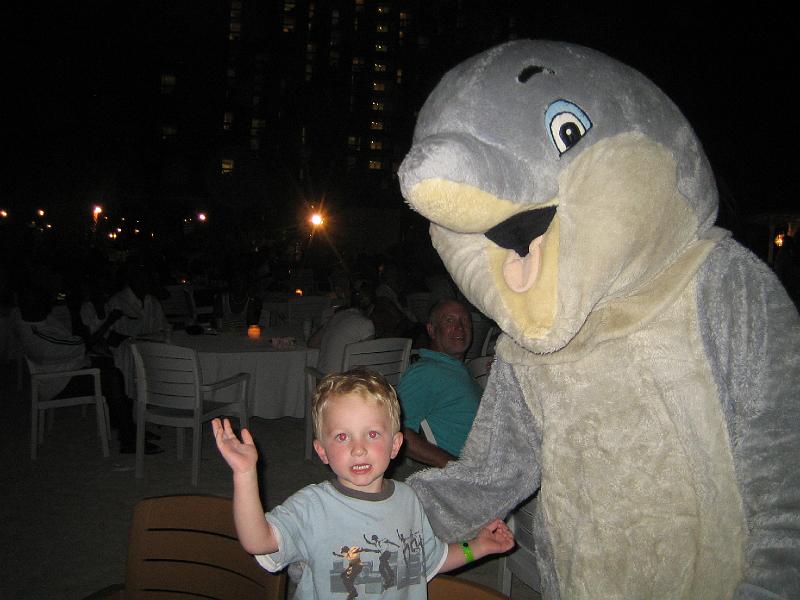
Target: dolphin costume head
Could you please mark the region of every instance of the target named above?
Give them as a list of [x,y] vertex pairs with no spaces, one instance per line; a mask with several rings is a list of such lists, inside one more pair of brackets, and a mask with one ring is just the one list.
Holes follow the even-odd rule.
[[551,353],[568,345],[593,310],[611,300],[633,294],[669,266],[684,249],[711,227],[716,217],[717,197],[712,172],[698,140],[680,111],[653,83],[631,68],[588,48],[546,41],[516,41],[494,48],[465,62],[448,73],[427,100],[419,116],[412,148],[400,168],[401,190],[411,206],[431,221],[431,240],[465,295],[519,344],[536,353]]

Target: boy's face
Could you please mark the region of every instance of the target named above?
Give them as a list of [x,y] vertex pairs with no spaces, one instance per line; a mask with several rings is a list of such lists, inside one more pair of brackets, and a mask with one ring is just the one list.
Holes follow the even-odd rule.
[[314,440],[314,447],[320,458],[325,464],[329,464],[340,482],[350,489],[373,493],[381,491],[384,473],[391,459],[396,456],[401,446],[403,438],[401,432],[393,433],[387,410],[375,402],[368,401],[357,394],[348,394],[332,398],[324,409],[321,439]]

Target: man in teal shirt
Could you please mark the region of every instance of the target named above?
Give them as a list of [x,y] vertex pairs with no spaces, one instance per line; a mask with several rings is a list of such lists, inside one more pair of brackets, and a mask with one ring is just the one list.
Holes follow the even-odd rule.
[[[420,349],[420,359],[408,368],[401,378],[398,389],[403,415],[403,431],[407,456],[419,462],[439,467],[458,457],[472,425],[480,400],[482,389],[470,374],[463,361],[464,356],[472,341],[472,327],[469,309],[456,299],[442,299],[431,309],[427,326],[427,330],[431,340],[430,349]],[[435,444],[431,443],[419,431],[422,420],[427,421],[435,439]]]

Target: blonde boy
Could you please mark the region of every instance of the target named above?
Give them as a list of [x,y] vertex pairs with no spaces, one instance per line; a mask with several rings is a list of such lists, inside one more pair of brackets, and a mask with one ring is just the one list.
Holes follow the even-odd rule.
[[330,481],[307,486],[265,515],[259,498],[256,468],[257,454],[250,432],[243,428],[241,441],[235,436],[228,420],[211,422],[218,448],[234,472],[234,517],[240,542],[267,569],[275,572],[296,561],[307,563],[294,598],[358,598],[426,598],[426,583],[436,574],[458,567],[475,558],[512,549],[514,538],[502,520],[496,519],[482,528],[476,538],[465,544],[445,544],[434,535],[419,501],[410,486],[384,478],[384,472],[401,447],[400,410],[395,392],[379,374],[359,369],[331,375],[321,381],[314,396],[312,412],[315,436],[314,447],[321,460],[330,466],[336,477]]

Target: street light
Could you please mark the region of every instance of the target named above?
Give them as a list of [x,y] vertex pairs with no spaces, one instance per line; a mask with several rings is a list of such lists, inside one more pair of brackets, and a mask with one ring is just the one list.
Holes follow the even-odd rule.
[[323,225],[324,224],[324,220],[323,216],[319,213],[313,213],[309,219],[311,223],[314,227],[318,227]]

